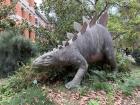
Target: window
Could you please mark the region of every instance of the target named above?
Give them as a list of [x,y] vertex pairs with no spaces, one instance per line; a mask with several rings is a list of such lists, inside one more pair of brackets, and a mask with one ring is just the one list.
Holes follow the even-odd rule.
[[14,2],[12,1],[14,0],[10,0],[10,3]]
[[38,25],[38,20],[39,19],[35,18],[35,24]]
[[21,8],[21,14],[24,19],[25,17],[25,12],[23,8]]
[[32,33],[30,29],[29,34],[29,38],[30,40],[32,36],[31,35]]
[[29,15],[29,21],[31,22],[32,21],[32,17],[30,13]]

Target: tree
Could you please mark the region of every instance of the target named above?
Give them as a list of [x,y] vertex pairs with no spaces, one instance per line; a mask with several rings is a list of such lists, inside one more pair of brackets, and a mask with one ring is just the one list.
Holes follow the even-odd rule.
[[[97,0],[95,3],[90,0],[84,0],[86,1],[80,0],[49,0],[45,0],[41,6],[41,10],[44,11],[46,16],[48,20],[54,24],[55,24],[55,30],[51,32],[49,30],[47,31],[45,30],[41,32],[43,35],[44,36],[39,35],[41,36],[40,39],[42,39],[42,38],[48,41],[47,43],[50,44],[43,50],[48,49],[48,46],[51,46],[51,48],[56,47],[56,45],[62,42],[62,40],[66,40],[66,32],[70,32],[74,33],[75,32],[73,28],[73,22],[76,21],[80,23],[82,23],[82,16],[87,16],[85,17],[90,19],[97,13],[98,13],[97,16],[98,17],[100,16],[102,12],[104,12],[107,8],[108,7],[107,2],[97,2],[99,1]],[[100,9],[99,6],[96,7],[97,3],[99,5],[102,3],[103,3],[102,7]],[[97,10],[94,8],[97,8],[98,11],[94,11]],[[43,42],[42,44],[44,44]],[[44,32],[46,33],[43,33]]]
[[[95,15],[96,12],[98,14],[98,18],[101,14],[101,13],[105,11],[108,7],[108,3],[107,1],[103,1],[99,2],[99,0],[96,0],[95,4],[93,1],[89,0],[58,0],[45,0],[43,4],[42,9],[45,10],[45,13],[48,19],[52,18],[48,15],[53,12],[54,13],[56,14],[55,18],[57,19],[51,19],[53,20],[57,20],[55,21],[56,25],[56,31],[60,34],[59,36],[63,35],[68,31],[72,32],[74,31],[73,28],[73,22],[76,21],[82,23],[82,16],[86,16],[88,18],[93,18],[91,17]],[[98,5],[103,4],[100,6]]]
[[4,32],[0,32],[0,75],[1,73],[0,78],[3,74],[4,76],[10,73],[14,73],[12,72],[18,69],[16,68],[18,68],[24,64],[25,64],[29,61],[31,57],[35,56],[37,51],[35,46],[31,43],[31,41],[26,39],[21,35],[19,35],[21,34],[14,31],[2,31]]
[[5,30],[11,30],[23,32],[23,30],[29,28],[27,29],[31,30],[35,27],[30,26],[28,22],[23,19],[22,22],[21,22],[17,25],[16,26],[16,21],[14,21],[14,20],[10,18],[10,14],[11,15],[15,14],[15,7],[17,3],[18,0],[13,0],[11,4],[10,5],[4,4],[4,0],[0,0],[0,31]]
[[11,28],[15,26],[15,21],[14,21],[8,17],[9,14],[14,13],[14,7],[16,3],[17,2],[14,2],[10,5],[8,5],[4,4],[4,0],[0,0],[0,30],[3,30]]
[[16,25],[16,22],[8,17],[12,14],[14,14],[14,9],[17,2],[13,2],[11,3],[13,4],[9,5],[4,4],[4,0],[0,0],[0,75],[1,73],[0,77],[4,75],[9,75],[7,74],[12,73],[18,68],[27,62],[28,62],[31,57],[35,55],[37,51],[36,50],[35,46],[28,40],[23,37],[20,32],[24,30],[26,28],[32,29],[32,28],[24,19],[20,24]]
[[[135,44],[137,44],[137,42],[139,31],[139,25],[140,19],[139,15],[140,3],[138,0],[133,0],[129,1],[123,0],[93,0],[95,1],[89,0],[54,0],[44,0],[43,5],[42,3],[41,9],[45,11],[45,15],[47,16],[48,20],[53,21],[55,24],[56,25],[54,34],[55,34],[58,40],[64,40],[66,37],[66,32],[74,32],[73,27],[73,22],[76,21],[80,23],[82,23],[82,16],[86,16],[88,18],[93,18],[91,17],[97,15],[97,20],[101,14],[107,9],[110,11],[109,14],[109,16],[108,27],[112,34],[113,38],[117,43],[118,47],[130,47],[134,48]],[[52,17],[50,17],[50,14],[56,14]],[[115,9],[115,11],[111,11],[114,9]]]
[[138,41],[139,37],[138,37],[140,33],[139,29],[140,19],[140,15],[139,17],[140,13],[139,11],[140,7],[140,2],[137,0],[132,0],[128,1],[124,0],[118,1],[114,0],[114,2],[112,2],[112,7],[115,7],[116,9],[116,14],[110,14],[110,18],[108,26],[110,30],[113,34],[114,35],[114,39],[116,39],[118,44],[118,47],[132,47],[130,48],[134,49],[134,47],[138,47]]

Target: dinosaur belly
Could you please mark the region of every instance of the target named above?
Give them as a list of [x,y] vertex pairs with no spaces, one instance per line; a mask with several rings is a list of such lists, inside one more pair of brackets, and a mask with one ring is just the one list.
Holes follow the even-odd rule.
[[101,53],[97,53],[95,54],[91,54],[88,60],[90,61],[88,62],[94,63],[100,61],[104,60],[103,59],[103,54]]

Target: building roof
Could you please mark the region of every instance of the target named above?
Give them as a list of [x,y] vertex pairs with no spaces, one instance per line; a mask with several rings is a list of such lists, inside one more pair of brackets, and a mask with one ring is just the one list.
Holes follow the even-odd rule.
[[44,16],[37,10],[35,10],[36,15],[39,17],[47,24],[48,22],[47,18],[44,17],[46,16]]

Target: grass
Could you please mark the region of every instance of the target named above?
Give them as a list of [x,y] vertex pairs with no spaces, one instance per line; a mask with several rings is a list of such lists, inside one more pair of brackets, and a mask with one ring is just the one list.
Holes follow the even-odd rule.
[[9,98],[9,100],[6,99],[0,102],[0,105],[54,105],[53,102],[51,102],[48,98],[47,100],[46,96],[40,88],[36,87],[30,87],[25,90],[24,88],[21,92],[20,92],[16,94],[11,98]]
[[140,81],[139,83],[140,79],[140,67],[136,66],[132,66],[131,68],[132,72],[131,71],[131,76],[125,79],[125,82],[120,84],[120,87],[122,91],[125,95],[131,95],[133,91],[135,88],[140,86]]
[[107,105],[113,105],[114,104],[114,100],[115,96],[114,98],[115,91],[111,91],[107,93]]
[[110,84],[107,82],[96,82],[98,83],[93,83],[92,89],[93,88],[95,90],[103,90],[107,92],[107,93],[113,90],[113,88],[112,84]]
[[96,100],[90,100],[88,103],[88,105],[100,105],[98,101]]
[[[37,85],[33,85],[32,80],[33,82],[33,79],[26,76],[29,74],[30,68],[27,66],[23,66],[21,72],[18,72],[17,75],[12,76],[9,81],[2,80],[0,83],[0,105],[18,105],[22,103],[22,104],[37,105],[53,105],[53,102],[49,101],[50,100],[46,98],[47,94],[46,94],[48,89],[47,88],[54,89],[52,90],[63,92],[67,94],[68,92],[68,90],[64,88],[64,83],[60,82],[57,83],[52,85],[46,86],[47,87],[45,90],[46,92],[42,91],[41,87],[38,87],[38,83]],[[79,88],[75,90],[70,91],[72,92],[77,92],[81,95],[79,96],[86,96],[88,92],[93,91],[99,90],[103,90],[106,91],[108,105],[112,105],[114,102],[114,95],[117,89],[121,90],[124,94],[129,95],[131,95],[133,91],[136,87],[140,86],[140,67],[136,66],[131,66],[131,75],[129,76],[124,74],[120,76],[113,82],[108,82],[108,78],[112,78],[111,74],[107,75],[106,74],[102,72],[96,72],[96,74],[98,73],[100,76],[99,76],[95,75],[94,75],[86,80],[83,81],[83,85]],[[92,99],[88,101],[88,105],[99,105],[99,101],[95,100]],[[100,80],[102,79],[99,77],[103,75],[105,79]],[[72,97],[68,97],[64,100],[66,100],[70,103],[68,99]]]

